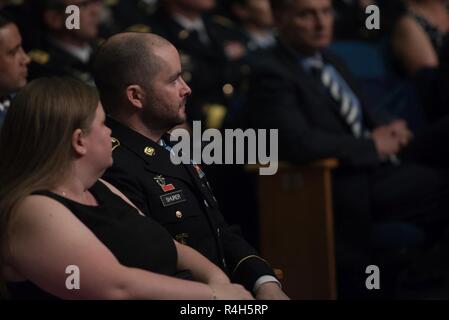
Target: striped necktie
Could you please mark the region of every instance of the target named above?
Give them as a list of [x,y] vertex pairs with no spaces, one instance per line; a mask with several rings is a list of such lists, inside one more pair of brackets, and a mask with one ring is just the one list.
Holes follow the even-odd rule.
[[328,91],[332,98],[337,102],[339,113],[351,129],[352,132],[355,137],[359,138],[367,134],[363,129],[363,119],[362,110],[359,103],[356,100],[353,94],[342,84],[335,71],[331,66],[329,66],[322,64],[315,64],[311,66],[313,72],[318,73],[321,82]]
[[[361,106],[353,97],[354,95],[342,86],[340,81],[334,69],[330,66],[325,66],[322,60],[314,59],[309,64],[312,73],[318,74],[323,85],[327,89],[331,96],[339,105],[339,112],[351,129],[354,136],[358,138],[370,138],[371,132],[367,129],[363,127],[363,118]],[[398,166],[401,162],[396,155],[392,155],[388,157],[387,161]]]

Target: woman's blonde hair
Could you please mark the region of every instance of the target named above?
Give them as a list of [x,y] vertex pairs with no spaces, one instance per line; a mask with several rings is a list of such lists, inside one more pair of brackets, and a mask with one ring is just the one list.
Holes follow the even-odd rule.
[[[74,79],[54,77],[55,78],[41,78],[33,81],[20,91],[14,99],[5,119],[3,127],[0,133],[0,268],[5,257],[8,246],[8,232],[16,207],[25,197],[38,190],[48,190],[61,181],[70,168],[73,157],[72,136],[76,129],[88,130],[94,118],[99,99],[96,90]],[[6,293],[3,277],[0,271],[0,284],[2,288],[2,296]]]

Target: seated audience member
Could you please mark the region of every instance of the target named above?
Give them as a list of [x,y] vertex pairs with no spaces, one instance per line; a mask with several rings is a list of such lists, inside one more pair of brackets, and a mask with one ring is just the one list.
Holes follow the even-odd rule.
[[203,120],[203,127],[221,128],[226,118],[233,116],[233,102],[245,91],[240,79],[247,69],[242,64],[241,59],[246,53],[244,44],[240,41],[241,37],[240,32],[235,31],[231,21],[223,17],[210,14],[215,6],[215,0],[161,0],[159,8],[149,21],[152,32],[163,37],[172,43],[180,52],[183,69],[183,76],[186,82],[192,89],[192,95],[189,100],[190,106],[187,110],[188,121]]
[[279,155],[281,159],[296,163],[305,163],[322,158],[337,157],[340,164],[333,174],[333,185],[337,257],[337,263],[359,277],[356,284],[360,290],[365,290],[363,276],[372,251],[371,233],[373,222],[406,222],[422,226],[432,237],[439,228],[447,225],[449,183],[447,170],[434,167],[431,160],[417,164],[414,158],[415,153],[409,151],[407,157],[401,157],[402,152],[413,149],[418,140],[433,150],[427,155],[439,158],[439,152],[447,152],[447,147],[441,142],[442,148],[431,148],[438,140],[447,141],[447,127],[436,135],[428,135],[426,140],[421,136],[414,139],[404,120],[385,119],[371,114],[350,73],[340,61],[326,49],[331,42],[333,31],[333,13],[331,0],[271,0],[279,35],[277,46],[255,58],[249,92],[250,116],[253,128],[279,128]]
[[[240,234],[238,228],[227,224],[219,209],[218,204],[206,175],[201,167],[194,163],[175,165],[170,158],[172,143],[167,132],[186,121],[186,102],[191,90],[183,80],[179,53],[170,42],[154,34],[132,33],[122,33],[114,36],[107,40],[99,50],[94,60],[95,82],[100,92],[101,99],[108,113],[107,125],[111,127],[114,140],[114,165],[105,172],[105,179],[117,187],[146,214],[162,224],[174,238],[196,249],[227,273],[234,281],[242,284],[260,299],[283,299],[287,298],[268,263],[258,255]],[[175,202],[170,196],[175,197]]]
[[[31,82],[15,98],[5,120],[0,136],[0,157],[1,275],[10,297],[32,299],[60,298],[71,299],[251,299],[251,295],[239,285],[231,284],[227,276],[217,267],[196,251],[173,240],[170,234],[150,217],[146,217],[120,192],[111,185],[98,179],[112,163],[111,131],[105,124],[105,115],[95,90],[77,80],[66,78],[43,78]],[[68,266],[78,268],[80,287],[75,290],[67,286]],[[182,270],[188,270],[197,282],[174,278]],[[77,288],[75,279],[72,284]]]
[[412,75],[424,68],[438,67],[441,56],[444,38],[449,32],[449,9],[447,1],[443,0],[403,0],[407,6],[406,13],[399,19],[393,31],[392,40],[392,45],[396,61],[401,65],[403,71],[408,75]]
[[[44,76],[70,76],[89,84],[93,84],[93,79],[91,73],[91,56],[97,46],[97,40],[99,29],[101,15],[104,9],[102,1],[98,0],[91,1],[79,0],[40,0],[37,4],[41,21],[43,25],[44,34],[39,47],[32,49],[29,53],[32,63],[30,66],[30,79],[33,79]],[[68,29],[65,24],[68,16],[65,12],[67,5],[77,5],[80,10],[80,22],[79,29]]]
[[27,84],[27,66],[30,60],[22,48],[22,42],[20,33],[16,25],[10,19],[5,16],[0,15],[0,129],[11,102],[11,95]]
[[229,5],[232,13],[237,19],[245,37],[248,51],[253,51],[259,49],[264,49],[274,45],[275,41],[274,33],[273,31],[274,23],[269,0],[232,0]]

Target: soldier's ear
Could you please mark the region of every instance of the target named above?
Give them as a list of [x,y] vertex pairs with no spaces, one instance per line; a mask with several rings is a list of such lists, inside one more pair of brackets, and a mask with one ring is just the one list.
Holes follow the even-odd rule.
[[129,85],[126,89],[126,97],[130,104],[137,108],[142,108],[144,103],[143,102],[143,101],[145,97],[145,91],[138,85]]

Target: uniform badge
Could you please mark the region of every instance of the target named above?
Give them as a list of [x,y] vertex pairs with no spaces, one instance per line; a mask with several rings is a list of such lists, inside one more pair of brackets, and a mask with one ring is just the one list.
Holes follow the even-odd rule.
[[120,144],[119,140],[113,137],[111,137],[112,147],[112,151],[114,151],[118,146],[119,148]]
[[205,173],[204,173],[199,165],[195,163],[193,163],[193,167],[194,167],[200,179],[202,179],[205,175]]
[[184,29],[180,31],[178,35],[178,38],[182,40],[186,40],[190,35],[189,31],[188,31]]
[[144,149],[144,153],[149,156],[154,156],[155,154],[155,149],[151,147],[147,147]]
[[173,184],[166,184],[165,182],[165,178],[160,175],[153,178],[156,182],[161,188],[164,192],[166,192],[174,190],[175,188]]
[[151,32],[151,28],[149,26],[142,24],[136,24],[127,28],[126,31],[131,32],[143,33],[147,33]]
[[183,202],[187,201],[183,193],[183,190],[180,190],[176,191],[161,195],[160,198],[161,201],[164,207],[166,207],[177,204]]
[[44,65],[48,63],[50,59],[50,55],[46,52],[42,50],[36,49],[34,49],[29,52],[28,51],[28,55],[33,62],[38,63],[36,64]]
[[175,239],[182,244],[187,244],[187,243],[186,239],[190,236],[189,235],[188,233],[182,233],[175,235]]

